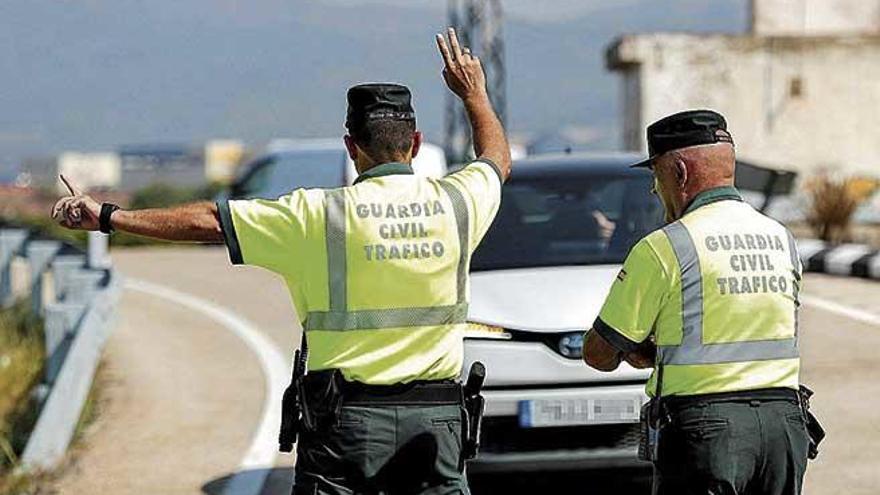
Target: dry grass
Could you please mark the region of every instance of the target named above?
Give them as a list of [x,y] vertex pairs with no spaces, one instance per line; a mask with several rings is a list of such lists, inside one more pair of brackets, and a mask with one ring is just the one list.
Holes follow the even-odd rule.
[[16,457],[23,448],[28,434],[36,419],[36,405],[31,398],[32,389],[40,380],[44,359],[44,352],[41,322],[29,314],[26,303],[20,302],[8,310],[0,313],[0,380],[0,449],[3,453],[0,457],[0,471],[16,462]]
[[852,240],[851,226],[852,217],[859,205],[867,199],[878,188],[878,181],[870,179],[849,177],[845,178],[835,177],[828,174],[822,174],[809,179],[805,185],[811,202],[806,219],[808,224],[818,238],[828,242],[837,243]]
[[29,487],[32,483],[32,478],[17,476],[11,474],[26,443],[28,435],[37,419],[37,403],[31,396],[34,386],[40,381],[44,358],[44,352],[41,321],[30,314],[27,303],[23,301],[0,313],[0,493],[19,494],[33,493]]
[[83,436],[98,416],[103,398],[100,392],[105,373],[103,362],[99,364],[93,384],[82,410],[68,455],[56,468],[49,472],[15,472],[18,457],[25,447],[28,435],[35,423],[38,416],[37,404],[31,397],[31,391],[41,378],[44,356],[42,322],[30,314],[25,303],[21,302],[8,311],[0,312],[0,395],[0,495],[53,495],[57,493],[53,486],[55,482],[75,460],[77,452],[84,447]]

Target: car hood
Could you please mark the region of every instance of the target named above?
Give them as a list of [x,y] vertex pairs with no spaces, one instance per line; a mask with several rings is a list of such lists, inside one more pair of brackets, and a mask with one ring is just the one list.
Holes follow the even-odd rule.
[[582,331],[590,327],[598,314],[614,279],[619,272],[621,265],[595,265],[501,270],[476,272],[471,274],[471,296],[469,320],[512,329],[539,332]]

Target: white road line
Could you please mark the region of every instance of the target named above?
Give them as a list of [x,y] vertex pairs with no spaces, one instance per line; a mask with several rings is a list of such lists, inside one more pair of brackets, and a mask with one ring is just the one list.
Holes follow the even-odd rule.
[[270,470],[274,465],[277,454],[277,433],[281,418],[281,402],[284,384],[289,380],[290,367],[277,346],[258,330],[253,324],[222,307],[211,302],[168,287],[137,279],[126,279],[125,288],[159,297],[202,313],[239,337],[257,355],[264,374],[266,390],[261,419],[247,452],[240,462],[238,470],[227,482],[224,493],[228,495],[256,495],[260,493]]
[[864,310],[847,306],[821,298],[804,295],[801,295],[801,301],[807,305],[821,309],[825,311],[829,312],[871,325],[880,326],[880,315],[875,314]]

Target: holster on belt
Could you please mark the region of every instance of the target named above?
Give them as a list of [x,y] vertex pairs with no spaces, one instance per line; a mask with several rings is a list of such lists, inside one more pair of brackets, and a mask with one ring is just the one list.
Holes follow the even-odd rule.
[[800,385],[798,391],[800,406],[803,413],[809,439],[809,443],[808,458],[812,460],[818,456],[818,446],[826,436],[826,432],[817,419],[810,411],[810,398],[814,395],[813,391],[804,385]]
[[282,412],[279,436],[279,451],[286,453],[290,453],[293,449],[293,445],[296,443],[298,434],[301,430],[302,426],[302,407],[301,396],[299,392],[301,382],[305,372],[305,349],[295,351],[294,363],[292,373],[291,382],[285,390],[282,401]]
[[639,460],[654,462],[658,461],[658,451],[660,435],[661,430],[665,425],[662,420],[665,413],[661,396],[662,392],[663,370],[663,366],[658,364],[657,369],[657,381],[655,395],[641,407],[640,414],[640,435],[637,455]]
[[463,389],[463,399],[466,416],[464,428],[464,439],[462,451],[463,457],[467,460],[474,459],[477,455],[479,450],[482,421],[485,409],[485,399],[480,393],[485,382],[486,372],[485,366],[480,362],[474,362],[471,366],[467,380]]

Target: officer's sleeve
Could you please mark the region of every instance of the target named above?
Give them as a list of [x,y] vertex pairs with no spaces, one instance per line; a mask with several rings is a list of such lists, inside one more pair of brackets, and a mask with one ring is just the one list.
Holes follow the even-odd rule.
[[631,352],[648,337],[670,290],[670,277],[656,253],[646,239],[642,239],[631,250],[612,286],[598,317],[594,323],[593,329],[613,346],[624,352]]
[[467,206],[469,214],[469,235],[471,252],[475,249],[491,225],[496,215],[500,205],[503,176],[498,166],[488,159],[481,158],[443,179],[454,185],[462,196]]
[[235,264],[244,264],[258,266],[283,275],[295,275],[301,259],[297,254],[298,248],[303,245],[306,235],[307,208],[305,195],[302,190],[298,190],[274,200],[261,199],[217,201],[221,226],[231,262]]

